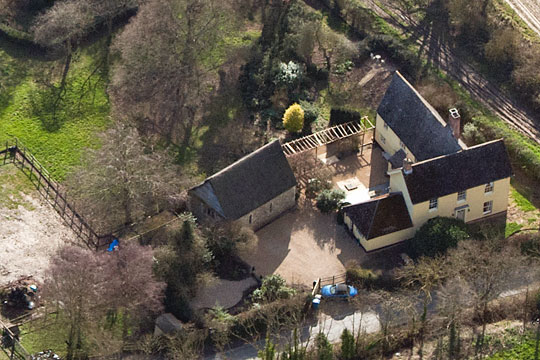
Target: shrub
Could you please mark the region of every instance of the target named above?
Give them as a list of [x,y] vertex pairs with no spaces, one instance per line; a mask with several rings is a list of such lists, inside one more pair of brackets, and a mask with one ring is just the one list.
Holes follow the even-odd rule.
[[468,229],[465,223],[458,219],[443,217],[437,217],[429,220],[418,230],[411,241],[412,252],[414,257],[427,256],[431,257],[446,253],[447,249],[456,247],[459,241],[467,239],[470,237]]
[[300,105],[304,111],[304,120],[305,124],[310,124],[316,121],[319,117],[321,112],[319,108],[316,104],[311,103],[307,101],[300,101]]
[[345,328],[342,333],[341,338],[341,359],[347,360],[351,360],[355,358],[356,358],[356,351],[355,340],[354,336],[350,331]]
[[361,118],[360,112],[353,110],[344,109],[336,108],[332,108],[330,114],[330,121],[329,126],[333,126],[353,121],[360,122]]
[[524,255],[536,257],[540,257],[540,236],[537,234],[524,234],[519,236],[520,246],[521,253]]
[[281,276],[277,274],[273,274],[268,276],[264,278],[262,284],[260,288],[255,290],[252,295],[252,300],[255,302],[271,302],[280,299],[287,299],[291,297],[295,294],[295,290],[287,286],[285,280]]
[[302,79],[303,71],[302,66],[292,61],[287,62],[289,63],[279,63],[279,69],[276,76],[276,81],[277,85],[285,86],[288,88],[295,88]]
[[303,127],[304,123],[304,111],[299,104],[295,103],[288,108],[285,112],[283,118],[283,125],[285,129],[291,133],[296,133],[301,131]]
[[318,360],[331,360],[334,358],[333,355],[333,347],[331,343],[329,341],[326,335],[322,332],[321,332],[316,336],[315,341],[315,343],[317,355]]
[[329,190],[324,190],[317,196],[316,201],[316,205],[319,210],[323,213],[329,213],[338,209],[340,204],[345,198],[345,192],[341,190],[337,189],[333,189]]
[[327,180],[319,178],[313,178],[308,180],[306,187],[305,193],[307,198],[314,198],[318,196],[322,191],[331,189],[331,183]]

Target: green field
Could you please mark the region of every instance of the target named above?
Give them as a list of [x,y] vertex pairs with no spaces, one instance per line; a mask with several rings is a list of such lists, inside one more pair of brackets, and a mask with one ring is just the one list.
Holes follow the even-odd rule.
[[78,164],[84,148],[98,146],[96,134],[105,129],[109,121],[109,103],[105,91],[105,81],[99,80],[96,74],[87,81],[94,68],[95,59],[89,54],[98,53],[95,48],[98,44],[82,51],[80,55],[76,56],[70,70],[67,90],[64,96],[63,106],[59,109],[56,122],[51,126],[51,117],[48,105],[51,101],[50,93],[37,86],[37,81],[43,77],[43,72],[55,64],[49,61],[21,58],[19,53],[7,52],[0,42],[0,70],[2,77],[0,101],[0,142],[3,143],[16,137],[21,140],[57,180],[62,180],[73,166]]

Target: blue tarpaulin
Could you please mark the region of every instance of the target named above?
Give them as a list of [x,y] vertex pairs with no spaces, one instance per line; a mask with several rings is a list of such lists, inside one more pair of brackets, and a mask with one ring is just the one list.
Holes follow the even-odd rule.
[[110,252],[114,251],[117,247],[118,249],[119,243],[118,239],[115,238],[111,243],[108,248],[107,251]]

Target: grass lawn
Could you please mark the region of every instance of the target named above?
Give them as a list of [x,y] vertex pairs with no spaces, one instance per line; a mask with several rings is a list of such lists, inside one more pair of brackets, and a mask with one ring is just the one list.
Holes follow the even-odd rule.
[[47,316],[47,323],[43,319],[24,324],[21,328],[20,344],[31,354],[50,349],[62,357],[66,356],[66,346],[65,341],[66,337],[65,330],[60,327],[55,321],[53,316]]
[[0,166],[0,208],[11,209],[16,209],[19,205],[23,206],[29,210],[33,210],[34,206],[24,199],[24,195],[29,195],[33,188],[33,185],[26,175],[12,164],[8,164]]
[[3,49],[0,42],[0,73],[7,79],[0,97],[0,144],[17,136],[57,180],[62,180],[73,166],[78,164],[84,148],[97,146],[98,142],[95,135],[106,128],[109,122],[109,105],[103,81],[93,81],[91,91],[85,81],[93,70],[93,59],[91,55],[99,44],[94,45],[81,53],[72,64],[68,80],[69,86],[65,96],[65,105],[59,113],[59,122],[56,129],[50,129],[43,120],[47,115],[46,110],[38,107],[51,100],[38,91],[36,79],[43,67],[51,64],[38,61],[15,59]]

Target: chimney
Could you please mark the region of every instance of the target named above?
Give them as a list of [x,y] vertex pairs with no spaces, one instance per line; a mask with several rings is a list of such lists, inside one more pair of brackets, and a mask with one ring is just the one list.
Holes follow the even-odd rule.
[[452,130],[453,135],[456,139],[460,139],[461,133],[461,128],[460,130],[461,124],[461,117],[457,109],[453,108],[449,110],[449,120],[448,122]]
[[408,175],[412,173],[413,172],[412,165],[413,163],[411,159],[407,158],[403,160],[403,173],[406,175]]

